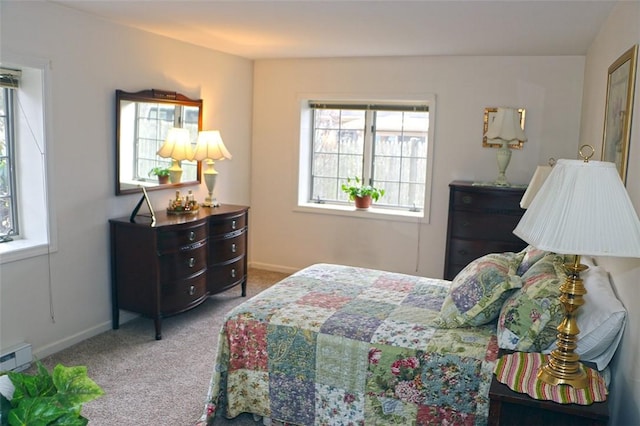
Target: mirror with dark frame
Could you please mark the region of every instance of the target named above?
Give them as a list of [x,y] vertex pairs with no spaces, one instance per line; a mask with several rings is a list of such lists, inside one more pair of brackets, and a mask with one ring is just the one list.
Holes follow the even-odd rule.
[[148,191],[199,184],[201,180],[201,162],[184,160],[178,162],[183,172],[179,182],[166,182],[162,175],[167,173],[161,171],[177,165],[175,160],[161,157],[158,152],[165,142],[170,129],[177,127],[187,129],[192,147],[196,142],[198,133],[202,128],[202,100],[195,100],[175,92],[152,89],[135,92],[116,91],[116,195],[141,192],[141,185]]

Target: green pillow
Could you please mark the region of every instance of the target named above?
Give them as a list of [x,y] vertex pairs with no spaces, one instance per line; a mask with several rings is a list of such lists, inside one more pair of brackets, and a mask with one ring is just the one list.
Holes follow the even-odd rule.
[[454,278],[450,289],[443,303],[437,323],[440,327],[453,328],[467,326],[476,326],[488,323],[496,318],[504,301],[512,290],[522,287],[522,279],[515,274],[524,254],[506,252],[508,253],[494,253],[486,255],[471,262]]
[[497,330],[498,342],[500,348],[527,352],[539,352],[545,349],[556,340],[557,327],[565,316],[564,308],[559,299],[560,292],[559,288],[565,279],[562,256],[550,253],[530,267],[522,277],[524,283],[522,288],[510,295],[504,303],[499,315]]

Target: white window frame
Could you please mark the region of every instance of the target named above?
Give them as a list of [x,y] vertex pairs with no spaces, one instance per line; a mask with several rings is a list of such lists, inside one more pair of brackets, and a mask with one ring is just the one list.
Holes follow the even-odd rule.
[[51,77],[50,62],[44,59],[29,57],[5,50],[0,66],[8,68],[20,69],[22,73],[20,87],[16,92],[17,101],[15,105],[16,165],[16,180],[18,199],[17,205],[20,227],[18,235],[12,236],[13,241],[0,244],[0,264],[11,262],[51,253],[57,250],[57,237],[53,202],[50,189],[51,183],[48,172],[52,165],[52,159],[50,145],[52,128],[50,119],[51,113]]
[[[298,183],[295,212],[346,216],[370,219],[381,219],[385,220],[418,222],[426,224],[430,222],[433,164],[436,104],[436,97],[432,94],[420,94],[409,96],[368,95],[322,94],[303,94],[298,97],[297,102],[299,106]],[[309,105],[310,100],[319,102],[324,101],[335,103],[340,102],[413,104],[417,102],[429,104],[429,120],[427,154],[427,171],[426,175],[424,207],[420,212],[384,207],[376,207],[375,202],[368,210],[355,210],[353,205],[348,205],[329,203],[318,203],[310,201],[312,144],[313,127],[314,127],[312,110]]]

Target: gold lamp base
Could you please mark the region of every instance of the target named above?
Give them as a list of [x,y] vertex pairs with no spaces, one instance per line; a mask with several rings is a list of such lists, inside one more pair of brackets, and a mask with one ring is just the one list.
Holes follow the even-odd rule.
[[576,255],[573,263],[568,263],[564,265],[567,277],[565,281],[560,287],[561,294],[560,298],[565,310],[565,317],[557,328],[558,332],[556,344],[557,348],[552,351],[547,364],[540,368],[537,377],[542,381],[551,385],[557,385],[562,384],[569,385],[577,389],[588,387],[588,378],[583,366],[579,360],[579,355],[573,351],[577,348],[577,338],[579,331],[576,318],[578,308],[585,303],[583,297],[587,293],[579,274],[589,268],[585,265],[580,264],[580,256]]

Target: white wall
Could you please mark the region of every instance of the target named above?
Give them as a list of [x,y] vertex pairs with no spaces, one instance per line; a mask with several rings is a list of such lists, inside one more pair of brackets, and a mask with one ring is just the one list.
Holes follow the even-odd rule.
[[[583,87],[584,57],[407,57],[403,58],[318,59],[296,60],[258,60],[254,69],[254,109],[252,157],[252,264],[274,269],[294,270],[316,262],[331,262],[379,268],[440,278],[443,272],[449,189],[448,184],[455,179],[493,181],[497,175],[496,150],[482,147],[483,112],[485,107],[514,106],[526,108],[526,133],[529,139],[522,151],[514,150],[507,175],[512,183],[528,183],[537,164],[546,164],[548,157],[576,159]],[[416,223],[385,220],[365,220],[348,217],[294,212],[297,190],[299,127],[298,97],[308,94],[373,94],[402,97],[432,92],[436,96],[434,156],[431,223],[420,226]]]
[[[51,61],[52,131],[48,145],[55,162],[49,173],[57,218],[58,250],[50,255],[50,266],[47,255],[0,265],[0,347],[6,347],[22,341],[31,343],[37,356],[44,356],[111,327],[108,219],[128,215],[140,196],[115,196],[115,89],[134,91],[153,88],[176,91],[204,101],[204,128],[219,128],[234,159],[215,164],[220,174],[216,189],[219,200],[228,203],[249,204],[250,152],[253,63],[248,60],[212,51],[108,23],[48,2],[0,2],[0,58],[30,57]],[[173,191],[160,191],[149,194],[158,209],[163,208]],[[48,287],[50,279],[55,323],[50,318]],[[203,183],[197,192],[200,198],[204,197],[206,190]]]
[[[611,425],[640,425],[640,309],[637,309],[637,302],[640,298],[640,259],[603,258],[596,259],[611,272],[618,295],[628,311],[628,320],[623,339],[613,362],[614,369],[613,387],[610,399]],[[607,69],[620,55],[635,44],[640,42],[640,2],[619,2],[590,48],[586,58],[584,98],[581,127],[581,142],[595,144],[597,153],[601,153],[606,97]],[[637,212],[640,212],[640,81],[636,73],[636,84],[628,168],[626,186]],[[582,309],[589,309],[587,305]]]

